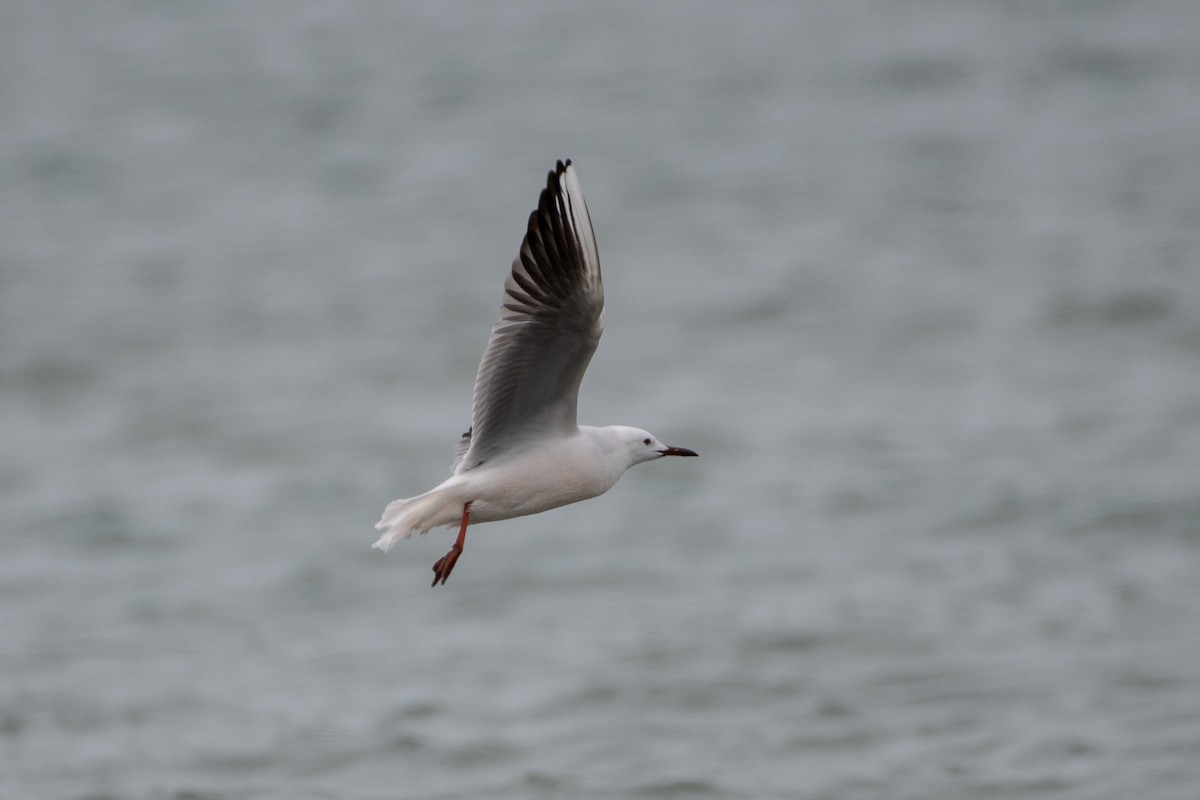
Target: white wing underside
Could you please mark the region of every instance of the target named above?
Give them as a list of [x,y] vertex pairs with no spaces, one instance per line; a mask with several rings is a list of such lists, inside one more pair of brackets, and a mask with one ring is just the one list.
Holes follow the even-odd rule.
[[499,319],[494,326],[475,380],[472,425],[456,445],[451,472],[458,473],[475,468],[495,457],[517,454],[532,442],[572,434],[577,430],[576,413],[579,386],[603,330],[603,291],[599,260],[592,224],[575,170],[570,161],[558,162],[541,194],[537,210],[530,215],[527,232],[505,284]]

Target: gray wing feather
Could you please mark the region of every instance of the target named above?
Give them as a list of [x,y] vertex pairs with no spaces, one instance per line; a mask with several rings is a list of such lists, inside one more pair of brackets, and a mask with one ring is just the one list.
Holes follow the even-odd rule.
[[472,469],[501,453],[516,451],[525,443],[545,436],[566,435],[575,432],[578,388],[603,331],[603,292],[598,253],[592,226],[577,176],[569,160],[558,162],[528,223],[527,232],[506,282],[499,320],[495,323],[477,374],[474,391],[472,429],[460,440],[452,470],[456,472]]
[[454,456],[450,470],[452,474],[457,473],[459,467],[463,462],[471,443],[472,430],[468,428],[468,431],[464,432],[455,446],[454,451]]

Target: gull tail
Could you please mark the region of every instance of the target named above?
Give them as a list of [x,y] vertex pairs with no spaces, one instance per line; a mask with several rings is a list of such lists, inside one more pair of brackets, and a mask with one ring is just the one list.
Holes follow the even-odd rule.
[[397,542],[411,537],[414,532],[427,533],[432,527],[457,523],[462,512],[462,502],[440,487],[415,497],[395,500],[388,505],[375,528],[383,532],[380,537],[372,546],[386,552]]

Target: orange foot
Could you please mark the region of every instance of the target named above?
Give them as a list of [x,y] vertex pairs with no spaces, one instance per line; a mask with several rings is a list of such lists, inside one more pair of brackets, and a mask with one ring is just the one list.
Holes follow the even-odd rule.
[[433,567],[435,575],[431,586],[436,586],[440,583],[444,584],[452,571],[463,549],[459,545],[455,544],[448,553],[436,562]]
[[469,502],[464,505],[458,537],[449,552],[434,564],[433,569],[435,576],[430,587],[436,587],[439,583],[444,584],[452,571],[463,549],[465,540],[465,534],[469,521],[469,516],[471,503]]

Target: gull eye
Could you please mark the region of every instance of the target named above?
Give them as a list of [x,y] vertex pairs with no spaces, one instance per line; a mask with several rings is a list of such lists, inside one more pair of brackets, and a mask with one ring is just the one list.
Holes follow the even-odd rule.
[[650,438],[646,438],[643,440],[643,444],[648,446],[651,445],[652,441]]

